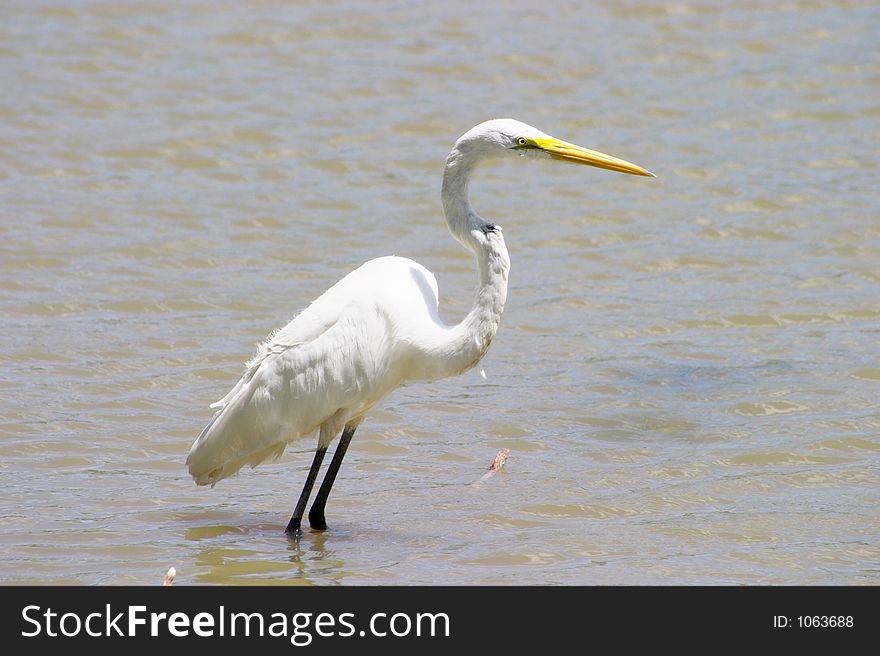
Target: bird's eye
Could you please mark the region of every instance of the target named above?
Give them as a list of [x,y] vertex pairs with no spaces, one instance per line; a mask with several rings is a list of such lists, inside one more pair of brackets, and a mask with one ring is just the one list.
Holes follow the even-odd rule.
[[526,146],[528,142],[526,138],[522,137],[520,137],[516,139],[516,141],[517,145],[523,147],[521,146]]

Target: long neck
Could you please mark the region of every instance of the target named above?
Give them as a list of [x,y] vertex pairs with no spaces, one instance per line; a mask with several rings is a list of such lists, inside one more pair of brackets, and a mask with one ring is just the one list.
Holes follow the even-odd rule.
[[474,366],[484,355],[496,333],[507,296],[507,285],[510,260],[500,227],[484,220],[476,214],[468,199],[468,183],[476,161],[464,155],[456,147],[448,157],[443,179],[442,200],[446,219],[451,233],[464,246],[473,252],[477,262],[479,282],[473,307],[463,321],[449,329],[443,341],[442,353],[437,353],[430,368],[434,378],[455,375]]

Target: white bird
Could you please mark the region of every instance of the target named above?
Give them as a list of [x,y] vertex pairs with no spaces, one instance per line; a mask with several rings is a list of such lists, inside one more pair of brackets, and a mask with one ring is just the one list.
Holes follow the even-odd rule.
[[446,161],[442,187],[442,202],[448,227],[453,237],[476,256],[479,282],[473,307],[461,323],[447,326],[438,315],[439,295],[435,275],[413,260],[391,256],[370,260],[344,277],[259,347],[256,356],[248,362],[243,376],[227,395],[212,406],[217,412],[193,444],[186,462],[197,485],[211,485],[239,471],[245,465],[256,466],[271,457],[278,458],[289,442],[318,433],[317,450],[296,508],[286,530],[299,537],[302,517],[327,448],[342,430],[342,437],[308,516],[312,529],[326,530],[325,504],[353,434],[370,409],[401,384],[412,380],[433,380],[460,374],[478,364],[495,336],[505,303],[510,263],[500,226],[479,217],[468,199],[468,183],[476,164],[501,155],[533,155],[644,176],[654,175],[629,162],[559,140],[513,119],[494,119],[477,125],[457,140]]

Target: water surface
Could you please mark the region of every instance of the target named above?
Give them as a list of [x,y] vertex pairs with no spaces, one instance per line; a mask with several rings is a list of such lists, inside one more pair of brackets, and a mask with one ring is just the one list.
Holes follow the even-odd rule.
[[[460,3],[83,1],[6,3],[0,30],[0,414],[0,578],[5,583],[158,584],[171,564],[185,584],[879,584],[880,234],[876,196],[880,123],[880,12],[872,2],[532,2]],[[444,318],[458,321],[469,308],[475,277],[472,260],[446,233],[438,198],[443,160],[455,139],[474,124],[495,116],[514,116],[556,136],[632,160],[658,173],[652,181],[581,167],[510,161],[480,172],[472,187],[475,207],[503,226],[513,262],[509,301],[498,336],[482,366],[460,378],[399,389],[360,428],[328,506],[329,531],[292,543],[282,534],[311,460],[311,442],[295,443],[280,460],[205,489],[195,487],[182,465],[189,447],[262,338],[340,277],[369,258],[392,253],[415,258],[438,274]],[[511,450],[504,472],[472,486],[502,447]]]

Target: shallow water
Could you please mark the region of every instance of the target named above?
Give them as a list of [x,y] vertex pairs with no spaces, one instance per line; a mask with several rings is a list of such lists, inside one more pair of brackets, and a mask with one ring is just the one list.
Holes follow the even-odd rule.
[[[880,232],[876,197],[880,122],[880,12],[872,2],[508,2],[472,4],[317,2],[9,2],[0,27],[0,326],[0,580],[6,583],[158,584],[171,564],[180,583],[385,584],[880,584],[880,333]],[[471,260],[445,232],[438,194],[443,161],[454,139],[477,122],[496,116],[514,116],[561,138],[627,158],[659,174],[653,181],[591,169],[511,160],[480,172],[472,188],[476,208],[503,225],[513,261],[509,301],[499,333],[482,366],[460,378],[399,389],[358,431],[328,507],[329,531],[292,544],[282,533],[311,460],[311,442],[294,443],[279,462],[243,472],[211,489],[195,488],[182,464],[190,445],[261,340],[337,279],[368,258],[391,253],[414,257],[438,274],[446,320],[459,320],[469,307],[475,276]],[[474,486],[500,448],[511,449],[505,471]]]

